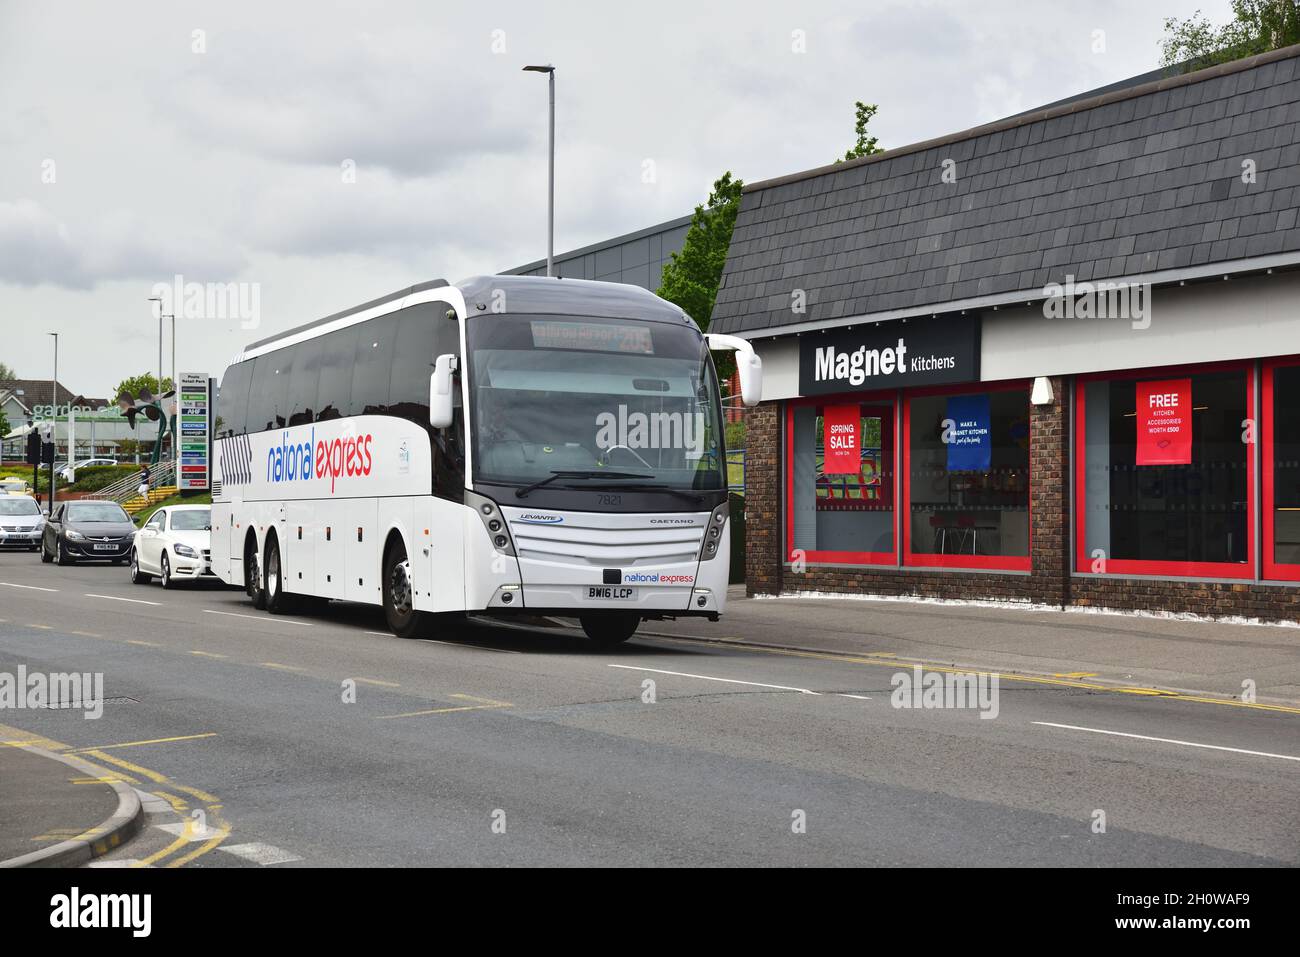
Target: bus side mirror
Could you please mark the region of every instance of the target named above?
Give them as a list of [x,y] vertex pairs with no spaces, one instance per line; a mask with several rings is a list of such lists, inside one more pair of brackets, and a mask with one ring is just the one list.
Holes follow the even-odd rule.
[[457,357],[452,354],[443,354],[437,358],[434,371],[430,378],[430,386],[429,419],[432,426],[439,429],[450,427],[454,420],[454,374],[457,364]]
[[758,405],[762,398],[762,362],[748,341],[738,337],[721,334],[707,334],[705,338],[710,349],[715,350],[730,349],[736,352],[735,358],[740,384],[742,401],[745,406],[750,407]]

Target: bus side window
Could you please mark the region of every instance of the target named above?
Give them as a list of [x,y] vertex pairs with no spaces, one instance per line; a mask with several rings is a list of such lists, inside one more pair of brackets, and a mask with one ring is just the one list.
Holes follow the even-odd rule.
[[315,405],[317,421],[326,421],[339,418],[349,414],[352,383],[352,367],[359,330],[357,326],[350,326],[335,331],[321,337],[324,343],[320,360],[317,397]]
[[226,371],[220,385],[216,407],[216,418],[220,419],[221,426],[217,437],[225,437],[244,434],[246,425],[245,420],[252,362],[246,361],[231,365]]
[[371,320],[360,324],[351,379],[350,415],[382,415],[387,413],[390,399],[390,381],[398,321],[396,314]]
[[295,426],[313,423],[314,419],[319,383],[319,375],[321,359],[326,343],[325,337],[319,337],[302,342],[294,347],[295,353],[286,402],[288,425]]

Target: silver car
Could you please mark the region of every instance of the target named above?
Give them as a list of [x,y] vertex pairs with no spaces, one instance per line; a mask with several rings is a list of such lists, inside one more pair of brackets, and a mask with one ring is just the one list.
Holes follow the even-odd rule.
[[37,502],[31,496],[7,495],[0,497],[0,547],[23,547],[34,552],[39,546],[45,523],[45,517]]

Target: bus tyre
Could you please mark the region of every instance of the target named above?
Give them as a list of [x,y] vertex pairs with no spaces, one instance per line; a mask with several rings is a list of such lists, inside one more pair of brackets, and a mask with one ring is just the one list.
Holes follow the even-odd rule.
[[640,616],[634,612],[609,612],[584,615],[579,618],[583,630],[592,644],[598,647],[610,647],[627,641],[636,631],[640,623]]
[[272,537],[267,546],[265,563],[264,584],[265,608],[273,614],[288,614],[295,610],[294,597],[284,591],[284,572],[277,538]]
[[255,539],[250,538],[246,545],[244,563],[245,589],[255,609],[263,610],[266,608],[266,595],[262,583],[261,568]]
[[414,638],[429,635],[432,623],[432,616],[414,609],[414,590],[411,583],[411,569],[404,546],[396,542],[386,550],[383,568],[383,604],[388,627],[398,638]]

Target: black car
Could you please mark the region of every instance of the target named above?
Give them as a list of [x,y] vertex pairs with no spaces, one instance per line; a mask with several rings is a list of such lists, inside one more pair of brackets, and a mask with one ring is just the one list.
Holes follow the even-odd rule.
[[135,526],[125,511],[117,503],[102,501],[71,501],[58,506],[54,515],[46,524],[41,542],[41,560],[47,563],[57,560],[58,564],[65,565],[84,559],[112,561],[115,565],[126,563],[134,541]]

